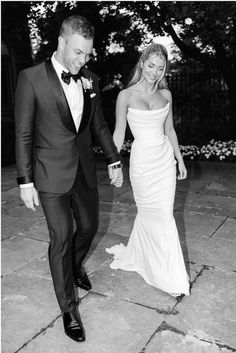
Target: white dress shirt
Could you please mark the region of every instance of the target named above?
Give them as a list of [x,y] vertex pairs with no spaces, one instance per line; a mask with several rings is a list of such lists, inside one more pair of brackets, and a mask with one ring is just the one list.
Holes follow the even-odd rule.
[[57,61],[55,57],[55,53],[53,53],[51,60],[55,70],[57,74],[64,91],[74,122],[76,127],[76,131],[78,131],[80,124],[82,116],[84,100],[83,97],[83,90],[81,82],[81,80],[77,80],[77,82],[76,82],[71,78],[69,85],[64,82],[61,78],[61,75],[63,71],[67,72],[68,73],[69,71]]

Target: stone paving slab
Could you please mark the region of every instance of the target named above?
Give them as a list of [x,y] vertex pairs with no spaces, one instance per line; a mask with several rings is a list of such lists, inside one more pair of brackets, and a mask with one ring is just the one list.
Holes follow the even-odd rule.
[[214,235],[214,239],[223,238],[221,239],[236,241],[236,220],[234,219],[227,219],[222,225],[215,233]]
[[214,233],[220,226],[225,221],[226,217],[222,216],[217,216],[209,214],[198,214],[191,212],[186,211],[184,212],[176,212],[174,214],[177,226],[179,233],[183,233],[186,237],[192,234],[198,236],[204,236],[209,237],[213,235]]
[[121,224],[122,221],[123,223],[123,217],[125,217],[121,214],[115,214],[101,212],[100,214],[99,221],[99,231],[108,232],[116,232],[113,230],[117,229],[118,225],[115,224]]
[[[235,239],[226,241],[220,238],[218,239],[195,236],[189,235],[186,239],[180,238],[181,245],[184,253],[184,257],[190,261],[199,265],[205,265],[230,271],[236,271],[236,243]],[[185,253],[187,250],[187,254]]]
[[236,198],[230,197],[226,197],[218,195],[206,195],[204,194],[199,196],[193,200],[192,204],[196,204],[201,207],[212,207],[220,209],[228,209],[230,205],[230,209],[233,211],[235,211],[236,209]]
[[236,319],[236,303],[235,299],[236,293],[235,285],[236,281],[236,274],[232,272],[219,269],[205,268],[193,286],[191,296],[184,298],[178,306],[179,315],[165,317],[167,324],[183,332],[192,336],[215,343],[219,343],[234,348],[236,352]]
[[1,234],[2,241],[9,238],[14,235],[21,235],[24,231],[29,229],[29,227],[36,225],[34,224],[42,223],[43,220],[44,222],[44,217],[37,216],[35,212],[35,218],[30,214],[26,214],[24,218],[17,217],[13,216],[2,215]]
[[38,218],[40,217],[44,218],[44,214],[41,206],[37,207],[36,205],[36,211],[31,210],[27,208],[26,208],[23,204],[18,206],[12,207],[6,206],[8,207],[4,210],[3,208],[3,214],[5,214],[12,217],[19,218],[23,221],[24,220],[27,225],[30,220],[34,221]]
[[177,189],[175,197],[174,208],[176,210],[182,210],[187,207],[187,205],[192,204],[197,197],[198,199],[198,194],[188,191],[190,192],[182,192]]
[[2,214],[4,215],[8,215],[16,217],[23,216],[28,216],[35,217],[39,212],[41,216],[43,215],[43,211],[41,206],[37,207],[36,206],[37,212],[31,210],[26,208],[23,202],[20,197],[20,191],[19,187],[14,187],[16,188],[8,189],[7,191],[3,191],[1,194],[1,202]]
[[200,194],[203,190],[204,191],[206,186],[210,180],[210,175],[209,177],[209,181],[205,180],[207,179],[205,177],[204,184],[200,178],[194,179],[189,179],[191,178],[188,174],[188,178],[184,180],[180,181],[177,181],[176,190],[182,192],[188,193],[190,191],[196,194]]
[[[25,275],[31,277],[43,279],[51,281],[51,285],[53,289],[53,286],[52,279],[49,266],[48,255],[46,254],[38,258],[31,261],[25,265],[15,270],[15,272],[24,276]],[[88,292],[82,289],[78,288],[75,287],[75,292],[77,299],[80,298],[80,299],[84,297]],[[89,270],[88,273],[90,273]]]
[[18,268],[26,264],[31,260],[35,258],[39,257],[45,253],[48,246],[46,243],[37,241],[31,239],[15,237],[5,240],[2,244],[2,275],[8,274],[14,271]]
[[147,345],[145,350],[142,351],[142,353],[220,353],[224,352],[227,353],[231,353],[233,350],[223,349],[223,350],[215,344],[203,341],[189,335],[184,335],[180,332],[175,332],[171,331],[172,328],[167,326],[164,330],[155,334],[155,335]]
[[108,230],[110,232],[121,235],[125,237],[130,237],[133,227],[134,222],[136,215],[134,214],[130,214],[126,215],[119,215],[119,219],[114,223],[109,225]]
[[47,226],[45,218],[44,218],[41,220],[42,221],[35,224],[27,230],[20,232],[20,236],[26,238],[34,239],[39,241],[49,243],[49,235]]
[[117,202],[129,205],[130,206],[135,206],[135,202],[133,197],[133,193],[130,187],[126,191],[118,196],[114,201],[115,202]]
[[[227,175],[223,180],[221,179],[219,180],[216,178],[206,186],[205,191],[206,194],[212,194],[219,195],[227,197],[229,196],[234,197],[236,197],[235,182],[230,175]],[[236,173],[236,169],[234,172]]]
[[115,203],[116,204],[107,201],[105,202],[100,202],[99,205],[100,203],[99,209],[100,207],[100,213],[108,213],[113,212],[119,214],[127,215],[129,214],[136,215],[137,213],[137,208],[135,204],[133,205],[127,205],[129,204],[119,202]]
[[187,191],[192,190],[190,191],[198,193],[202,192],[214,194],[225,195],[229,196],[232,192],[232,196],[236,197],[235,190],[235,186],[236,164],[226,163],[199,162],[188,162],[187,160],[186,165],[188,173],[188,179],[184,180],[177,183],[177,190]]
[[111,202],[101,202],[103,201],[99,202],[99,208],[100,214],[103,213],[111,213],[118,214],[120,213],[127,212],[129,208],[125,204],[115,203],[115,204]]
[[15,206],[23,206],[24,204],[22,200],[20,198],[20,190],[18,186],[13,187],[13,185],[8,184],[9,189],[5,190],[4,191],[4,186],[2,182],[1,202],[2,208],[5,209],[10,206],[12,207],[12,205]]
[[236,219],[236,211],[234,210],[231,211],[230,209],[224,209],[217,214],[220,215],[235,219]]
[[16,351],[26,342],[39,332],[41,328],[47,326],[54,318],[60,314],[58,306],[51,281],[20,274],[13,273],[2,278],[2,306],[4,310],[2,310],[2,352],[7,353],[12,353]]
[[47,254],[45,254],[40,257],[36,258],[24,265],[15,270],[15,272],[24,275],[37,278],[38,277],[42,279],[50,280],[51,281],[52,280],[50,270],[48,258]]
[[140,351],[142,347],[162,321],[163,316],[150,309],[145,308],[134,304],[103,296],[91,293],[84,298],[80,306],[81,315],[86,331],[86,342],[80,343],[74,342],[62,334],[63,327],[61,319],[56,320],[55,324],[47,329],[44,333],[37,337],[22,350],[22,353],[48,353],[50,348],[50,353],[73,353],[77,352],[84,353],[135,353]]

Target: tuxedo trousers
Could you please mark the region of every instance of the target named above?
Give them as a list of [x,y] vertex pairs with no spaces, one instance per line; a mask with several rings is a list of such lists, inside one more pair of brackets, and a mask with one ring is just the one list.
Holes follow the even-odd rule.
[[[92,189],[88,187],[82,170],[79,166],[74,184],[71,190],[64,194],[56,194],[40,191],[39,195],[46,219],[49,232],[50,241],[49,248],[49,263],[56,295],[60,308],[62,312],[68,312],[72,310],[76,307],[76,299],[73,282],[73,276],[79,275],[83,270],[82,263],[91,245],[93,239],[98,227],[98,192],[97,187]],[[74,222],[77,229],[74,232]]]

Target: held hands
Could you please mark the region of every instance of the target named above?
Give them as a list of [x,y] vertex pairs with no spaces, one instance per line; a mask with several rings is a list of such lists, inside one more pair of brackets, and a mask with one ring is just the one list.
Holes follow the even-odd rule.
[[187,171],[183,160],[182,157],[179,161],[178,159],[178,165],[179,173],[177,177],[178,180],[182,180],[186,178],[187,176]]
[[36,211],[35,206],[39,206],[39,202],[37,190],[33,187],[27,187],[25,188],[21,188],[20,190],[20,194],[21,198],[26,206],[26,207],[31,209],[34,211]]
[[117,187],[121,187],[123,182],[123,175],[122,168],[117,168],[115,169],[111,167],[113,166],[108,166],[108,171],[109,177],[111,180],[111,185],[113,185]]

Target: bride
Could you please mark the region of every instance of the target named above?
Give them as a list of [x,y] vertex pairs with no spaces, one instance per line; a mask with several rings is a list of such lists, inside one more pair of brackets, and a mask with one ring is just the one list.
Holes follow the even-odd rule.
[[167,51],[162,45],[153,43],[144,50],[136,66],[132,77],[127,88],[121,91],[118,96],[116,106],[116,125],[113,137],[116,147],[120,152],[124,139],[127,120],[131,129],[134,139],[131,150],[130,161],[130,179],[137,208],[137,213],[132,232],[127,247],[121,244],[105,250],[114,255],[114,261],[110,264],[111,268],[129,271],[135,271],[141,275],[147,283],[176,297],[183,295],[189,295],[189,279],[185,266],[173,212],[176,183],[176,160],[178,168],[178,180],[186,179],[187,173],[179,148],[176,133],[173,126],[172,107],[172,98],[171,93],[167,88],[165,77],[167,66]]

